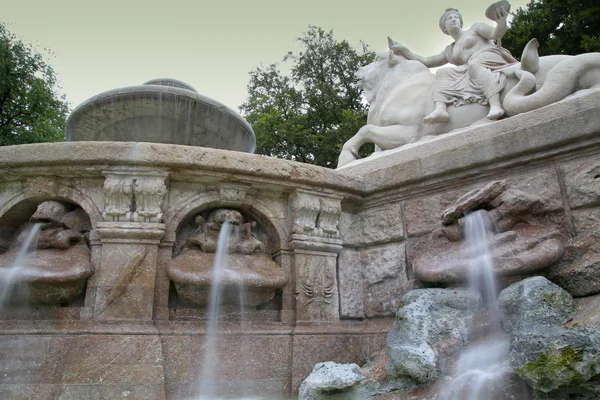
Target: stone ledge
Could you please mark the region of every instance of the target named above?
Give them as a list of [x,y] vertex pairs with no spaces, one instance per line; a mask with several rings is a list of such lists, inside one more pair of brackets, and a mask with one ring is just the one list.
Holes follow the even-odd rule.
[[336,171],[347,176],[361,176],[365,183],[363,195],[426,180],[443,175],[449,177],[459,172],[473,170],[474,173],[497,168],[504,168],[554,156],[569,151],[584,149],[594,145],[600,145],[600,91],[581,94],[543,108],[485,125],[465,128],[425,142],[420,142],[396,149],[383,152],[375,157],[360,160]]

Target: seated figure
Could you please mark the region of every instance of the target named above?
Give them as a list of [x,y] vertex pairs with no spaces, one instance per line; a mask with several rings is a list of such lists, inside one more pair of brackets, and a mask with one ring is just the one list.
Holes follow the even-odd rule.
[[450,116],[447,111],[447,105],[459,106],[470,103],[489,104],[490,108],[487,118],[493,120],[501,118],[505,113],[500,101],[500,93],[506,82],[506,76],[497,70],[517,61],[507,50],[495,44],[493,40],[500,41],[507,29],[507,20],[508,12],[504,7],[500,6],[487,15],[496,22],[497,27],[493,28],[483,23],[476,23],[469,29],[463,31],[463,20],[461,14],[456,9],[448,8],[440,18],[439,23],[442,32],[451,36],[455,41],[438,54],[430,57],[423,57],[414,53],[402,44],[389,39],[390,48],[394,53],[399,54],[408,59],[419,61],[428,67],[438,67],[450,62],[458,67],[439,69],[436,74],[436,83],[433,95],[435,106],[434,111],[423,119],[424,123],[428,124],[449,122]]

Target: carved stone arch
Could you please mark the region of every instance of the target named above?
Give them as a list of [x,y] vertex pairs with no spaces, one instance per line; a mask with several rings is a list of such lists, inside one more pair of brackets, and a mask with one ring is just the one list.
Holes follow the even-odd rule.
[[235,209],[253,218],[262,224],[264,228],[269,234],[269,247],[273,252],[280,249],[283,245],[282,239],[285,239],[285,234],[282,238],[282,233],[285,225],[283,221],[278,221],[278,218],[274,218],[269,209],[267,204],[251,195],[247,195],[242,201],[224,200],[218,195],[218,192],[205,192],[185,203],[180,209],[168,214],[165,219],[166,227],[165,241],[169,241],[176,242],[179,234],[181,234],[182,226],[188,224],[190,220],[200,213],[217,208],[230,208]]
[[23,206],[28,209],[31,208],[33,213],[38,205],[44,201],[49,200],[65,201],[80,206],[88,215],[93,225],[97,222],[102,220],[101,213],[96,204],[91,198],[72,188],[59,183],[55,186],[56,190],[51,191],[45,190],[36,190],[34,185],[23,185],[21,191],[9,199],[0,206],[0,220],[13,208],[24,202]]

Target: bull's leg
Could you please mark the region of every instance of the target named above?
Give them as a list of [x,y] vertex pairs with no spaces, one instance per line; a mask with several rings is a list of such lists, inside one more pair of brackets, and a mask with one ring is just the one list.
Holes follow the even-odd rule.
[[395,125],[382,127],[373,125],[365,125],[358,131],[356,135],[351,138],[344,144],[338,160],[338,168],[358,158],[358,152],[361,146],[366,143],[373,143],[383,150],[393,149],[415,141],[419,138],[419,133],[420,123],[413,125]]

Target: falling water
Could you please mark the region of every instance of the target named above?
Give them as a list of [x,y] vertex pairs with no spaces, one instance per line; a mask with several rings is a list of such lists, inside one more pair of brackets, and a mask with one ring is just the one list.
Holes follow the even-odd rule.
[[488,237],[488,232],[491,231],[493,222],[486,211],[480,210],[466,216],[465,221],[465,237],[468,250],[468,281],[470,290],[480,293],[489,311],[492,323],[499,323],[499,314],[497,300],[498,294],[495,276],[494,276],[492,255],[489,248]]
[[[465,216],[465,235],[469,258],[468,279],[470,289],[479,292],[482,297],[489,316],[491,328],[490,336],[483,342],[471,345],[461,353],[452,380],[445,385],[438,399],[447,400],[477,400],[509,398],[516,392],[522,391],[523,395],[520,399],[528,398],[524,384],[520,382],[510,382],[513,372],[507,362],[509,350],[509,339],[502,332],[500,325],[500,317],[497,299],[498,294],[496,282],[493,271],[493,262],[488,241],[488,234],[492,228],[492,222],[486,211],[480,210]],[[508,384],[515,385],[515,389],[511,389],[509,394],[505,396],[503,389]]]
[[209,400],[214,398],[214,386],[215,374],[218,364],[217,355],[217,344],[220,315],[220,305],[223,292],[223,284],[224,271],[226,267],[228,246],[231,230],[231,223],[227,221],[221,227],[219,234],[212,276],[212,283],[208,306],[208,323],[205,342],[202,373],[200,381],[200,395],[199,399]]
[[31,249],[36,249],[41,225],[40,223],[37,223],[32,226],[27,234],[23,243],[12,265],[0,274],[0,306],[2,306],[6,300],[6,298],[12,290],[15,282],[14,281],[19,272],[24,266]]

